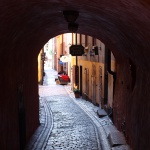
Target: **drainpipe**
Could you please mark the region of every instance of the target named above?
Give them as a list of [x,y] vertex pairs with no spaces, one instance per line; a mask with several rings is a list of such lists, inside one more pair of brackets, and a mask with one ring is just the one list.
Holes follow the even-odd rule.
[[[78,56],[76,56],[76,67],[75,65],[76,69],[76,85],[78,89],[79,87],[79,73],[78,60]],[[77,33],[75,33],[75,45],[77,45]]]
[[113,75],[113,98],[114,96],[114,92],[116,79],[116,72],[112,71],[111,68],[111,52],[109,48],[108,51],[108,57],[107,61],[108,65],[107,63],[107,69],[110,74]]
[[[107,52],[108,52],[107,62],[107,66],[108,74],[109,72],[112,76],[113,74],[113,99],[114,97],[114,93],[116,78],[116,72],[112,71],[111,68],[111,52],[109,48]],[[114,120],[113,119],[113,108],[109,108],[108,107],[107,112],[113,123]]]
[[105,54],[104,59],[105,57],[104,68],[104,101],[102,105],[102,107],[103,109],[106,104],[107,106],[108,96],[108,68],[107,70],[108,66],[107,63],[108,65],[108,50],[105,46]]
[[[63,55],[63,44],[64,40],[63,37],[63,33],[62,36],[62,57]],[[61,71],[65,71],[63,69],[63,64],[61,67]]]
[[44,70],[44,65],[45,57],[44,48],[42,48],[41,58],[42,62],[42,76],[41,85],[43,85],[45,73]]

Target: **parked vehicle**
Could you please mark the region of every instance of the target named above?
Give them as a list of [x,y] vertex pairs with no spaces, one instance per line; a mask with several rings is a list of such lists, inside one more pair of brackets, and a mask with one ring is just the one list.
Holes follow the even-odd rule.
[[[63,85],[67,85],[70,81],[70,77],[63,71],[62,71],[58,73],[58,77],[54,79],[56,80],[55,81],[59,80],[59,84]],[[58,82],[57,81],[57,83],[58,83]]]
[[68,75],[64,75],[60,74],[62,75],[58,75],[58,78],[60,82],[60,84],[68,84],[70,81],[70,79]]

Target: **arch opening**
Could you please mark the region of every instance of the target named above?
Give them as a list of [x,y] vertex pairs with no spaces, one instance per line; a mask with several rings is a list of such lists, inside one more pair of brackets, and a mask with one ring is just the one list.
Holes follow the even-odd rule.
[[[43,2],[35,1],[30,2],[26,0],[22,2],[15,1],[11,3],[7,0],[5,2],[1,2],[0,28],[0,42],[1,40],[0,51],[1,56],[0,63],[1,74],[0,76],[1,90],[3,94],[1,99],[5,100],[0,107],[1,120],[2,124],[0,131],[5,144],[0,144],[2,148],[0,149],[8,149],[9,145],[11,145],[13,149],[19,149],[19,140],[6,145],[5,139],[9,137],[9,141],[13,141],[13,136],[18,137],[18,109],[17,90],[20,85],[23,85],[23,92],[24,94],[27,122],[26,121],[27,133],[26,138],[28,139],[37,127],[39,118],[34,114],[38,114],[39,108],[37,101],[38,97],[38,90],[35,86],[37,83],[37,77],[34,76],[37,74],[37,60],[33,59],[38,55],[39,51],[47,40],[60,34],[68,33],[66,21],[63,19],[62,11],[72,8],[79,11],[79,17],[77,20],[79,27],[78,32],[87,35],[100,39],[108,47],[113,51],[117,61],[117,77],[114,100],[115,123],[121,131],[120,125],[126,120],[126,136],[128,141],[134,149],[140,149],[144,146],[145,150],[149,148],[145,146],[148,142],[146,139],[150,139],[150,134],[146,131],[150,129],[149,124],[149,102],[148,100],[150,96],[149,91],[149,74],[150,63],[149,40],[150,34],[149,29],[150,25],[150,21],[149,17],[150,13],[149,9],[150,7],[148,1],[138,1],[134,0],[130,2],[122,0],[122,1],[107,2],[103,1],[92,1],[89,6],[88,1],[81,2],[79,1],[60,1]],[[10,127],[6,125],[8,120],[3,118],[10,118],[8,123],[12,124],[15,130],[13,132]],[[13,106],[8,106],[13,100]],[[5,131],[7,131],[9,136],[6,135]],[[140,136],[142,140],[138,141]]]

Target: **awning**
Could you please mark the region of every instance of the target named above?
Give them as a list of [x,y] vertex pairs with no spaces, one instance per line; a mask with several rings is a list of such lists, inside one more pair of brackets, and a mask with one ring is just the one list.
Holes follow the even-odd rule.
[[70,58],[67,56],[63,56],[59,59],[63,62],[70,62]]

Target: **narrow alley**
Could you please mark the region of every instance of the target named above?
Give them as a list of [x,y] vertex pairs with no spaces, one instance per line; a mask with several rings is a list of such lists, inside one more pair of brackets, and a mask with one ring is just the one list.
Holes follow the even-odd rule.
[[[59,85],[55,83],[55,77],[57,76],[57,72],[52,69],[47,69],[49,70],[45,70],[46,74],[44,80],[44,86],[39,85],[40,109],[40,126],[32,137],[26,149],[29,150],[61,150],[59,149],[68,150],[72,149],[77,150],[107,150],[111,149],[111,145],[108,141],[107,137],[111,130],[115,131],[116,130],[112,123],[107,116],[103,118],[99,118],[96,113],[98,108],[91,103],[80,98],[75,99],[70,85]],[[125,142],[120,148],[129,149]]]
[[[60,0],[4,0],[0,0],[0,21],[0,52],[1,56],[0,63],[0,89],[1,93],[0,110],[0,150],[57,150],[61,149],[65,150],[70,149],[80,150],[84,149],[107,150],[150,150],[150,110],[150,23],[150,0],[115,0],[111,1],[101,0]],[[58,71],[61,76],[61,71],[65,71],[68,77],[66,82],[72,81],[67,85],[60,85],[54,82]],[[48,62],[52,62],[51,67],[55,70],[50,70],[44,67]],[[80,98],[75,98],[78,92]],[[60,79],[57,81],[62,83]]]

